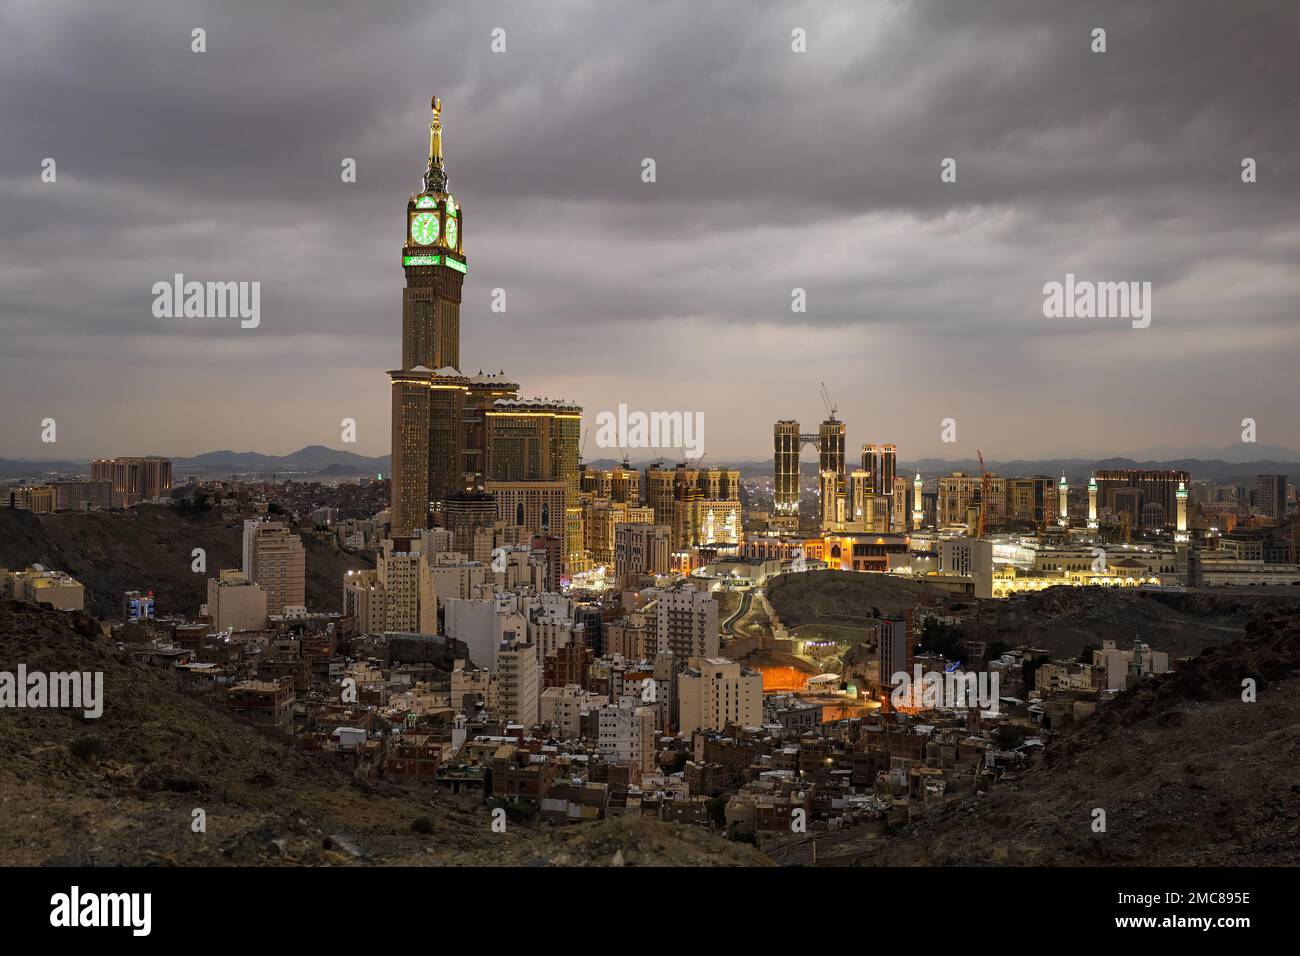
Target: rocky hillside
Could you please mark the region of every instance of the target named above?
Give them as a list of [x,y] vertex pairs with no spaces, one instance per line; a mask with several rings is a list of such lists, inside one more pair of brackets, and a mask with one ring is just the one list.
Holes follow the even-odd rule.
[[[1265,611],[1245,626],[1241,639],[1211,649],[1175,673],[1152,679],[1053,739],[1040,764],[980,795],[889,835],[841,844],[824,863],[884,864],[1135,865],[1296,865],[1300,858],[1300,614]],[[1242,680],[1256,681],[1257,702],[1242,701]],[[1092,825],[1096,808],[1106,811],[1106,831],[1095,834]]]
[[[120,618],[122,594],[127,590],[155,591],[158,614],[195,614],[206,599],[206,580],[224,568],[238,568],[242,560],[242,523],[225,521],[213,512],[188,516],[166,505],[143,505],[128,510],[40,515],[0,508],[0,568],[18,569],[36,563],[69,573],[86,587],[86,611],[106,619]],[[339,550],[332,535],[322,534],[303,536],[307,571],[306,600],[311,610],[340,611],[344,571],[374,566],[364,557]],[[191,571],[193,548],[206,550],[207,575]]]
[[[85,614],[65,614],[40,606],[0,600],[0,671],[13,672],[21,662],[31,671],[101,671],[104,675],[104,710],[96,721],[63,709],[0,709],[0,857],[0,865],[90,864],[445,865],[761,865],[767,861],[754,850],[705,833],[647,820],[609,821],[556,831],[512,826],[505,834],[492,833],[487,812],[459,810],[408,794],[382,782],[361,785],[318,758],[271,739],[178,691],[166,671],[134,663],[98,634],[97,622]],[[192,833],[193,810],[206,812],[207,833]],[[420,817],[429,822],[419,834],[412,827]]]

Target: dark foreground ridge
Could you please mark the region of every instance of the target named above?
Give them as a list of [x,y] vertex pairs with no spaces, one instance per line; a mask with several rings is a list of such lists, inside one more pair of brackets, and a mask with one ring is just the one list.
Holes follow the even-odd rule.
[[[1246,623],[1245,636],[1229,645],[1211,648],[1175,673],[1152,678],[1053,739],[1038,765],[982,794],[886,836],[836,848],[834,862],[867,865],[908,864],[981,865],[1283,866],[1300,861],[1300,617],[1286,610]],[[1248,677],[1257,682],[1257,703],[1242,702],[1242,681]],[[1106,812],[1106,833],[1092,832],[1095,808]]]
[[[95,721],[69,709],[0,709],[0,748],[9,756],[0,766],[0,865],[364,865],[763,865],[768,861],[750,847],[680,826],[641,819],[611,820],[548,832],[511,824],[505,833],[492,833],[488,809],[466,810],[436,804],[382,781],[360,782],[318,758],[265,735],[177,689],[165,670],[136,663],[99,634],[98,623],[87,614],[0,600],[0,671],[14,672],[21,662],[30,671],[103,671],[104,715]],[[207,833],[191,830],[194,809],[206,811]]]

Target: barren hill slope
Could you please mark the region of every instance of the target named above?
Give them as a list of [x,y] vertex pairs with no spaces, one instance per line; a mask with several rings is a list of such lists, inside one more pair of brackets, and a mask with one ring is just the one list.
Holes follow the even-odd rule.
[[[432,864],[437,865],[610,864],[619,848],[627,865],[762,865],[767,861],[750,847],[657,821],[609,821],[552,832],[511,826],[505,834],[491,833],[487,810],[456,810],[404,792],[382,782],[359,784],[319,758],[267,737],[176,689],[167,671],[133,663],[99,634],[93,618],[11,601],[0,601],[0,671],[13,672],[21,662],[31,671],[103,671],[105,708],[99,720],[87,720],[76,710],[0,708],[0,855],[0,865],[81,864]],[[191,831],[192,810],[206,811],[207,833]],[[432,823],[429,835],[412,832],[412,823],[423,816]]]
[[[110,620],[120,616],[122,595],[127,590],[155,591],[158,613],[194,614],[206,599],[206,580],[224,568],[241,567],[242,524],[223,520],[214,511],[190,516],[166,505],[143,505],[122,511],[70,512],[40,515],[0,508],[0,568],[18,569],[36,563],[71,574],[86,587],[86,611]],[[343,573],[347,570],[373,567],[373,561],[338,549],[332,535],[303,535],[307,574],[306,599],[311,610],[334,611],[341,610]],[[191,569],[193,548],[205,549],[207,573],[196,573]]]
[[[1244,637],[1227,646],[1212,648],[1176,673],[1154,678],[1053,739],[1041,763],[992,789],[890,835],[840,847],[826,863],[887,864],[1134,865],[1294,865],[1300,862],[1300,615],[1274,613],[1250,624]],[[1243,678],[1254,678],[1259,689],[1256,703],[1241,700]],[[1106,812],[1106,832],[1092,832],[1093,810]]]

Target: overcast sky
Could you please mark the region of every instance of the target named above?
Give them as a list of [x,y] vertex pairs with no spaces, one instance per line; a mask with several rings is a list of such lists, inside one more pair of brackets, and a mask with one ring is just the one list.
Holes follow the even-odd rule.
[[[281,454],[313,442],[341,448],[339,419],[356,418],[360,454],[389,452],[388,370],[400,363],[401,249],[406,202],[426,166],[429,96],[441,95],[450,188],[462,205],[468,272],[461,315],[463,371],[504,368],[529,393],[580,401],[588,419],[615,406],[704,412],[706,453],[712,461],[770,456],[772,421],[793,417],[815,432],[823,380],[848,427],[849,446],[892,440],[903,458],[1124,454],[1154,446],[1233,445],[1251,416],[1261,443],[1300,446],[1300,122],[1300,5],[1289,2],[706,2],[258,3],[11,0],[0,8],[0,458],[195,453],[222,448]],[[154,318],[152,285],[178,272],[193,280],[261,281],[261,326],[242,330],[237,320]],[[1044,282],[1079,279],[1152,282],[1152,323],[1043,317]],[[1258,160],[1258,183],[1241,183],[1242,157]],[[944,417],[957,420],[957,444],[940,443]],[[939,181],[944,157],[957,159],[957,183]],[[57,444],[41,444],[43,418],[57,420]],[[1105,27],[1107,53],[1090,52],[1092,28]],[[341,182],[342,158],[356,158],[358,182]],[[791,312],[792,288],[806,289],[807,313]],[[642,183],[642,158],[655,158],[658,182]],[[490,311],[492,288],[506,289],[506,313]],[[206,29],[207,53],[191,52],[193,28]],[[807,53],[792,52],[792,29],[807,30]],[[57,182],[41,182],[44,158],[56,159]],[[505,29],[506,53],[490,50],[495,27]]]

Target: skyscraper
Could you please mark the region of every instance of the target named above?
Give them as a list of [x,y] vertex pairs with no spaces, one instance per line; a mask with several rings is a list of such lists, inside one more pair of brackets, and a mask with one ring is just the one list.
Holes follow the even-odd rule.
[[[562,482],[572,495],[559,509],[552,529],[566,533],[570,551],[581,548],[581,518],[577,498],[581,407],[567,403],[518,399],[519,386],[501,373],[462,375],[459,348],[460,310],[467,264],[463,248],[464,210],[449,191],[442,144],[441,101],[433,97],[427,167],[420,190],[408,198],[402,259],[406,279],[402,315],[402,366],[389,372],[392,394],[392,450],[391,535],[402,536],[427,527],[431,509],[438,509],[454,495],[484,491],[486,483]],[[576,523],[565,516],[578,511]]]
[[459,374],[459,314],[466,264],[463,252],[463,211],[448,190],[442,148],[441,101],[433,97],[428,162],[421,191],[410,196],[407,206],[402,260],[406,278],[402,315],[402,368],[389,372],[392,388],[392,533],[402,535],[426,526],[430,501],[448,496],[463,487],[463,416],[469,381]]
[[1287,475],[1257,475],[1257,483],[1256,504],[1262,514],[1268,517],[1278,519],[1285,517],[1286,507]]

